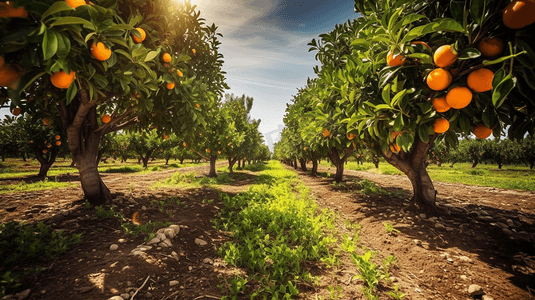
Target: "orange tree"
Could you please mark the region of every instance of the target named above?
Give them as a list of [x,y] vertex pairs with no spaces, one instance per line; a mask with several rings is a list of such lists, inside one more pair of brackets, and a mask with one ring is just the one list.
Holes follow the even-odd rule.
[[[422,208],[435,208],[436,192],[426,169],[426,158],[428,151],[435,140],[444,140],[447,145],[457,144],[459,134],[482,132],[488,135],[488,130],[477,126],[481,123],[499,137],[506,125],[510,125],[508,133],[511,138],[523,138],[526,133],[534,134],[535,103],[529,95],[535,87],[533,68],[535,62],[533,21],[527,20],[521,26],[511,25],[506,12],[510,12],[509,3],[483,0],[445,2],[404,0],[393,2],[355,0],[355,9],[362,17],[346,23],[340,36],[349,38],[351,47],[349,55],[344,48],[326,46],[320,54],[340,59],[344,64],[322,63],[318,76],[323,88],[339,94],[331,114],[338,114],[336,122],[347,124],[347,130],[356,132],[360,141],[408,176],[413,186],[413,204]],[[530,19],[531,13],[519,12],[515,18]],[[338,113],[337,106],[343,113]]]
[[2,60],[0,85],[7,87],[0,90],[0,102],[38,117],[52,126],[61,123],[66,130],[71,155],[78,168],[85,197],[92,205],[99,205],[111,199],[111,193],[99,176],[96,160],[101,137],[110,132],[126,129],[133,130],[156,128],[161,136],[172,132],[184,136],[193,135],[193,129],[206,126],[205,114],[194,105],[213,102],[226,86],[221,68],[223,61],[218,49],[216,26],[205,26],[196,10],[188,2],[157,0],[153,1],[101,0],[74,7],[71,2],[49,0],[29,1],[16,1],[15,5],[24,7],[25,14],[8,14],[0,18],[0,54]]

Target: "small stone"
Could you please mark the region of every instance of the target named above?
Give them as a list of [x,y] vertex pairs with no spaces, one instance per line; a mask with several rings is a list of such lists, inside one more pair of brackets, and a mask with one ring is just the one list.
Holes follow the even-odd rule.
[[467,280],[468,279],[466,275],[462,275],[459,277],[463,280]]
[[514,220],[508,219],[507,218],[506,222],[509,227],[515,227],[515,225],[513,221]]
[[473,284],[468,287],[468,291],[469,295],[473,297],[473,296],[477,296],[485,294],[484,293],[483,288],[480,286],[476,284]]
[[448,262],[453,263],[454,262],[453,259],[452,259],[448,257],[447,260]]
[[443,224],[437,223],[435,224],[435,228],[440,229],[444,229],[445,227]]
[[46,290],[42,290],[41,289],[40,294],[45,295],[46,294]]
[[172,246],[172,242],[168,239],[163,240],[161,243],[157,244],[161,247],[165,248],[170,247]]
[[110,251],[114,251],[118,249],[119,248],[117,244],[113,244],[109,247]]
[[199,238],[195,238],[195,244],[197,244],[199,246],[206,246],[208,243],[205,241]]
[[506,235],[508,236],[512,236],[513,234],[514,233],[510,230],[505,228],[502,228],[502,232]]
[[166,239],[168,237],[166,237],[164,233],[163,235],[163,229],[160,233],[160,230],[159,230],[156,235],[156,237],[160,239],[160,241],[162,241]]
[[130,298],[130,294],[126,293],[124,293],[120,295],[121,298],[125,300],[131,299]]
[[163,233],[164,233],[164,234],[167,238],[171,239],[175,237],[175,230],[170,228],[166,228]]
[[114,294],[118,294],[119,292],[120,291],[116,288],[110,288],[110,293]]
[[423,214],[423,213],[418,216],[422,219],[426,219],[427,218],[426,214]]
[[433,222],[433,223],[437,221],[438,218],[436,217],[432,217],[426,220],[430,221],[428,222]]
[[68,211],[63,211],[60,213],[64,216],[67,216],[71,213]]
[[203,258],[203,263],[208,264],[213,264],[213,260],[210,258],[205,258],[204,260]]
[[460,261],[467,262],[472,262],[472,261],[469,257],[465,256],[460,256],[458,257]]
[[180,231],[180,226],[178,225],[171,225],[167,228],[173,229],[175,232],[175,237]]
[[86,286],[88,287],[83,287],[78,290],[81,293],[86,293],[92,290],[93,288],[93,286]]
[[175,286],[179,284],[179,281],[175,280],[171,281],[170,280],[169,285],[172,286],[170,287]]
[[146,206],[142,206],[141,208],[143,211],[147,210]]
[[422,241],[417,239],[414,239],[413,241],[417,246],[421,246],[422,245]]
[[107,299],[109,300],[124,300],[121,296],[115,295],[117,296],[113,296],[109,298]]
[[482,300],[495,300],[493,298],[487,295],[483,295],[481,299]]
[[160,242],[161,241],[160,238],[156,237],[152,238],[149,242],[146,243],[149,245],[156,244]]
[[152,293],[148,292],[146,293],[145,294],[145,298],[147,299],[151,299],[152,297]]
[[31,290],[29,289],[27,289],[23,291],[16,294],[15,293],[15,297],[17,297],[17,300],[23,300],[27,298],[30,294]]
[[120,243],[125,243],[128,241],[126,239],[122,239],[122,238],[117,241]]

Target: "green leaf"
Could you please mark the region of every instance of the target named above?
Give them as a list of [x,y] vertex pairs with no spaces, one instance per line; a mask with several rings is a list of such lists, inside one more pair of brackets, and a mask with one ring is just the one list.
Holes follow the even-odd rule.
[[433,64],[433,59],[430,55],[423,53],[415,53],[407,55],[407,57],[419,59],[422,64]]
[[498,108],[502,105],[506,98],[508,94],[512,91],[516,84],[516,78],[512,77],[513,76],[509,74],[493,89],[492,98],[493,105],[497,108]]
[[56,33],[55,31],[46,29],[44,33],[43,38],[42,46],[43,54],[43,58],[46,60],[51,58],[56,54],[58,47],[58,43]]
[[158,56],[158,54],[161,52],[158,50],[156,51],[150,51],[145,58],[144,62],[145,61],[146,62],[151,60]]
[[467,48],[463,50],[463,51],[458,57],[459,60],[466,60],[476,58],[481,56],[481,52],[478,49],[474,48]]
[[43,13],[41,17],[41,20],[45,20],[48,16],[58,12],[73,10],[75,10],[73,8],[68,5],[65,1],[55,1],[48,9],[48,10]]
[[451,1],[450,4],[450,11],[455,20],[459,22],[463,22],[464,10],[465,2],[463,1]]
[[468,134],[470,131],[470,123],[469,118],[463,115],[464,116],[460,116],[458,120],[459,124],[460,127],[463,133]]
[[61,33],[56,33],[57,37],[58,45],[57,54],[59,58],[65,58],[67,57],[69,53],[71,48],[71,44],[69,38]]
[[400,31],[403,27],[415,21],[416,21],[426,17],[425,16],[418,14],[413,14],[406,16],[400,21],[399,21],[391,31],[395,33],[396,32]]
[[78,90],[77,85],[75,80],[69,87],[67,90],[66,95],[66,101],[67,105],[71,103],[71,102],[74,98],[76,95]]
[[394,121],[394,123],[393,127],[394,131],[402,131],[404,127],[404,125],[403,114],[399,114]]
[[114,51],[115,53],[120,54],[124,56],[130,60],[132,60],[132,58],[129,53],[121,49],[118,49]]
[[511,55],[503,57],[501,57],[495,60],[490,61],[488,60],[484,60],[482,63],[487,66],[489,65],[501,63],[502,62],[518,56],[523,54],[527,53],[525,50],[524,51]]
[[435,32],[436,31],[440,31],[459,32],[464,32],[465,30],[463,26],[460,23],[453,19],[449,18],[445,18],[437,21],[432,26]]
[[133,30],[134,28],[134,27],[128,24],[116,24],[112,26],[111,26],[105,30],[107,31],[116,31]]
[[389,83],[387,86],[386,84],[382,91],[382,98],[385,103],[390,106],[391,99],[390,96],[390,89],[391,85]]
[[495,87],[504,79],[506,75],[506,71],[502,68],[495,72],[495,73],[493,77],[492,84],[493,87]]
[[418,130],[418,134],[422,142],[427,143],[429,140],[429,128],[427,125],[423,124],[419,126]]
[[90,22],[82,18],[78,17],[71,16],[67,16],[59,19],[51,24],[50,27],[51,28],[55,26],[68,25],[85,25],[83,26],[90,29],[94,29],[94,25]]
[[470,13],[472,18],[477,24],[481,26],[483,24],[485,11],[486,1],[488,0],[471,0],[470,7]]

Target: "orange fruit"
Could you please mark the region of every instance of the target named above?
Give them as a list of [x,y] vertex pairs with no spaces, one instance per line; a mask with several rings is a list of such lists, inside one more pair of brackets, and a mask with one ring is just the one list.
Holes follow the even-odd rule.
[[14,116],[18,116],[21,112],[21,108],[17,107],[15,107],[12,112],[12,113]]
[[443,97],[435,98],[432,103],[436,111],[440,113],[448,111],[451,107],[448,104],[444,95]]
[[412,44],[410,45],[417,45],[419,44],[424,46],[430,50],[431,50],[431,48],[426,42],[420,41],[414,41],[410,43]]
[[436,65],[442,68],[445,67],[449,66],[455,62],[457,58],[457,54],[454,53],[451,47],[451,45],[443,45],[438,48],[435,52],[433,57]]
[[18,84],[19,80],[22,75],[22,73],[20,69],[15,65],[11,64],[3,64],[0,68],[0,86],[15,88]]
[[208,154],[209,152],[210,154],[211,150],[207,148],[206,151]]
[[47,144],[47,148],[51,148],[53,146],[51,144]]
[[67,74],[64,70],[57,72],[53,73],[50,77],[52,84],[58,88],[62,89],[66,89],[71,85],[74,80],[75,76],[75,72],[71,70],[71,72]]
[[29,140],[28,144],[29,143],[32,144],[33,142],[33,140]]
[[394,144],[390,144],[389,149],[390,147],[391,152],[396,153],[398,153],[401,149],[399,145],[395,143]]
[[46,126],[50,125],[50,123],[49,118],[45,117],[44,119],[43,117],[43,121],[44,125],[48,125]]
[[348,133],[347,137],[348,137],[349,140],[353,140],[351,139],[355,138],[356,135],[352,133]]
[[399,54],[394,55],[392,52],[389,52],[387,56],[387,64],[392,67],[395,66],[399,66],[404,64],[405,59],[406,58]]
[[55,144],[56,146],[60,146],[61,144],[61,140],[60,142],[59,140],[55,142]]
[[500,55],[503,51],[505,47],[505,43],[504,42],[501,38],[497,37],[489,37],[483,39],[478,43],[477,48],[481,53],[484,57],[494,57]]
[[170,90],[175,88],[175,84],[174,82],[170,82],[166,84],[166,88]]
[[107,47],[104,43],[100,42],[96,43],[92,43],[90,48],[90,52],[92,56],[96,59],[100,61],[104,61],[110,58],[112,53],[111,49],[107,48]]
[[41,151],[43,152],[41,153],[45,154],[49,151],[45,149]]
[[529,25],[535,22],[535,0],[515,0],[508,4],[504,11],[502,16],[503,22],[505,26],[511,29],[519,29]]
[[474,135],[477,137],[481,139],[485,139],[490,136],[491,132],[492,134],[492,129],[489,128],[482,123],[479,123],[473,130]]
[[446,70],[441,68],[437,68],[437,69],[432,70],[428,75],[426,79],[427,84],[429,88],[436,91],[440,91],[445,89],[450,85],[452,81],[452,77],[449,71]]
[[70,7],[75,8],[79,6],[85,5],[87,4],[85,0],[65,0],[65,1]]
[[165,140],[166,140],[170,137],[166,134],[165,133],[163,137],[164,139]]
[[56,135],[55,138],[55,140],[60,140],[61,136],[60,138],[60,135]]
[[162,57],[164,62],[168,63],[171,62],[172,57],[171,56],[169,53],[164,53]]
[[194,105],[198,108],[200,108],[200,104],[199,105],[198,103]]
[[144,41],[146,37],[146,31],[145,33],[144,29],[137,27],[139,28],[134,28],[140,33],[141,37],[142,38],[137,37],[136,35],[132,34],[132,38],[135,44],[136,43],[140,43]]
[[186,147],[187,147],[187,143],[185,142],[183,142],[183,146]]
[[449,106],[456,109],[461,109],[469,105],[472,99],[472,92],[466,87],[459,86],[454,88],[449,91],[448,92],[446,96],[446,100]]
[[398,131],[393,131],[392,134],[392,138],[393,140],[397,137],[402,135],[402,132]]
[[177,74],[179,77],[183,77],[183,73],[179,70],[177,70]]
[[194,49],[192,49],[192,53],[195,55],[196,54],[196,50]]
[[492,71],[486,68],[482,68],[473,71],[468,75],[467,80],[468,87],[477,92],[484,92],[492,90],[492,82],[494,74]]
[[101,118],[101,122],[105,124],[109,123],[111,120],[111,116],[107,114],[103,115]]
[[330,134],[329,130],[326,128],[325,128],[322,133],[324,137],[328,137]]
[[13,1],[7,1],[5,2],[0,2],[0,18],[25,18],[29,15],[28,14],[26,10],[23,6],[17,7],[19,8],[14,8],[13,3]]
[[218,151],[218,154],[221,154],[221,151]]
[[433,125],[433,129],[435,132],[440,134],[445,132],[448,131],[448,130],[450,126],[449,121],[444,118],[440,118],[436,119]]

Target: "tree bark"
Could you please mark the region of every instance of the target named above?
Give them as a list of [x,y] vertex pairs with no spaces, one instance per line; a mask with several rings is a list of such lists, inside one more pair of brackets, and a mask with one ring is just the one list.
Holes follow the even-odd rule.
[[307,160],[303,159],[298,160],[300,161],[300,163],[302,171],[307,171],[306,161]]
[[341,182],[343,178],[344,166],[345,162],[353,151],[354,150],[354,146],[352,144],[351,146],[345,149],[345,152],[343,157],[341,159],[338,149],[333,147],[328,155],[331,162],[335,165],[336,169],[336,173],[334,179],[337,183]]
[[50,151],[50,156],[46,158],[43,156],[41,150],[37,148],[34,148],[34,150],[36,157],[40,164],[40,169],[38,175],[38,177],[43,178],[47,176],[47,173],[55,161],[57,156],[57,152],[53,150]]
[[419,138],[416,139],[410,152],[406,153],[402,151],[397,154],[391,153],[393,152],[382,153],[386,161],[404,173],[409,179],[412,185],[413,190],[412,205],[413,205],[421,209],[427,209],[436,210],[436,191],[426,168],[426,156],[428,151],[431,147],[436,136],[437,135],[432,135],[427,143],[422,142]]
[[297,158],[294,158],[293,161],[293,165],[294,169],[297,169],[298,167]]
[[312,175],[316,175],[317,174],[318,166],[318,161],[314,159],[312,161],[312,169],[311,173]]
[[217,155],[211,155],[210,158],[210,166],[209,177],[213,178],[216,177],[217,177],[216,171],[216,167]]
[[235,157],[231,157],[233,158],[228,158],[229,166],[228,165],[229,173],[233,173],[233,167],[237,160],[237,158]]

